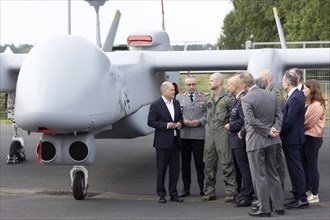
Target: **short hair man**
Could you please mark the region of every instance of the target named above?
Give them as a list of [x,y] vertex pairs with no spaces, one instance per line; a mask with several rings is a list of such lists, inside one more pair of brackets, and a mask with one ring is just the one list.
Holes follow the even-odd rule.
[[172,83],[168,81],[162,83],[160,88],[162,95],[162,97],[153,102],[150,107],[148,117],[148,126],[155,128],[154,141],[153,145],[156,150],[157,178],[157,187],[158,203],[166,203],[166,190],[164,186],[167,167],[169,166],[169,185],[168,189],[171,201],[179,202],[183,202],[183,199],[178,196],[177,185],[180,172],[180,153],[179,149],[180,141],[180,130],[183,124],[183,120],[179,102],[174,99],[175,89]]
[[254,189],[257,195],[260,205],[257,209],[252,209],[248,214],[252,216],[265,217],[271,216],[271,210],[269,202],[269,196],[274,201],[277,213],[282,215],[284,212],[284,199],[280,179],[274,166],[276,158],[276,145],[281,142],[279,135],[280,127],[281,129],[282,113],[278,105],[277,107],[275,95],[267,91],[256,86],[252,74],[246,72],[239,75],[244,89],[247,93],[242,99],[242,106],[245,118],[246,140],[246,148],[253,181]]
[[281,136],[283,147],[284,154],[286,159],[287,165],[292,185],[293,199],[286,204],[286,208],[302,208],[309,207],[309,203],[307,199],[306,188],[305,175],[301,160],[301,149],[302,145],[305,141],[304,128],[305,106],[305,98],[302,92],[297,89],[297,85],[298,79],[297,75],[291,72],[291,70],[286,70],[282,82],[282,88],[286,91],[288,95],[288,99],[285,103],[283,110],[283,121],[282,125]]
[[[252,202],[254,193],[251,175],[246,149],[245,139],[241,137],[237,134],[244,130],[244,116],[241,104],[241,98],[245,96],[246,94],[242,87],[240,80],[239,75],[236,75],[228,79],[227,84],[227,88],[230,93],[235,97],[235,101],[233,105],[230,109],[230,116],[229,123],[225,124],[225,129],[229,131],[229,139],[230,147],[233,152],[233,157],[235,162],[236,172],[236,178],[238,173],[240,174],[243,184],[244,185],[238,184],[238,191],[241,197],[237,199],[236,207],[243,207],[250,206]],[[239,181],[237,177],[237,184]]]
[[229,142],[228,133],[224,127],[229,121],[229,110],[234,101],[234,97],[232,96],[223,88],[224,78],[222,74],[218,72],[211,74],[209,82],[212,92],[206,96],[206,119],[207,123],[205,129],[206,133],[205,138],[204,153],[205,173],[204,190],[205,196],[201,197],[203,201],[216,200],[216,194],[215,187],[218,161],[220,161],[222,168],[226,194],[224,201],[227,202],[231,202],[235,200],[236,189],[237,189],[235,168],[232,156],[232,152],[229,146]]
[[180,103],[181,110],[183,115],[183,126],[180,133],[181,139],[181,153],[182,171],[183,189],[179,197],[185,197],[190,195],[191,175],[191,160],[193,154],[195,166],[197,174],[197,179],[200,190],[200,195],[203,196],[204,194],[204,167],[203,156],[204,150],[205,128],[206,121],[205,116],[205,112],[206,108],[205,103],[205,94],[197,90],[197,81],[195,77],[189,74],[185,80],[185,91],[178,94],[176,98]]

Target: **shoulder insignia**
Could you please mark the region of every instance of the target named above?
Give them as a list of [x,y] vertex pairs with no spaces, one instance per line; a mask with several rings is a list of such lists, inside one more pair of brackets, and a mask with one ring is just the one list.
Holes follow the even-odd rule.
[[203,92],[198,92],[198,96],[207,95]]

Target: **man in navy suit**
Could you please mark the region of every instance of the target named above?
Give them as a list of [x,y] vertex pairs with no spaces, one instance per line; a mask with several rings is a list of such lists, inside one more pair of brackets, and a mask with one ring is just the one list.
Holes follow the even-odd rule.
[[168,189],[171,201],[179,202],[183,202],[183,199],[178,196],[177,185],[180,172],[180,130],[183,123],[183,119],[180,107],[180,103],[176,100],[174,100],[175,93],[175,89],[172,83],[168,81],[162,83],[160,90],[163,96],[151,104],[148,116],[148,126],[155,128],[154,142],[153,145],[156,149],[157,179],[157,186],[158,202],[162,203],[166,203],[166,190],[164,184],[167,167],[169,166],[169,185]]
[[292,186],[293,199],[285,204],[287,208],[305,208],[309,207],[309,205],[306,194],[305,180],[305,176],[303,167],[301,161],[300,150],[303,143],[305,142],[304,129],[305,101],[303,93],[298,90],[297,87],[298,78],[296,74],[290,70],[287,70],[284,74],[282,82],[282,86],[284,90],[288,93],[287,99],[284,105],[283,110],[283,119],[281,133],[280,135],[282,140],[283,149],[287,164]]

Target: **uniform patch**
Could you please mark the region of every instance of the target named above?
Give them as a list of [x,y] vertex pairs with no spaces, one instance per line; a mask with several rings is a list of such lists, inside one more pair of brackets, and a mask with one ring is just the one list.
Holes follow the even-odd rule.
[[212,102],[208,102],[207,105],[208,108],[212,108],[213,106]]

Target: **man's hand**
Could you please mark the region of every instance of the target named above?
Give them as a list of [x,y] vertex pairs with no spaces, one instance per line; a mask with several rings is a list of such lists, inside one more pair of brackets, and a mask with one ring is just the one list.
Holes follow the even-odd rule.
[[279,136],[280,132],[280,130],[279,132],[276,128],[272,127],[270,131],[269,136],[274,137],[275,137]]
[[201,125],[200,121],[196,119],[194,120],[190,120],[184,119],[184,121],[183,121],[185,126],[188,127],[199,127]]
[[175,123],[173,122],[168,122],[168,129],[181,129],[182,126],[180,122]]
[[228,122],[227,124],[224,125],[224,129],[228,131],[229,131],[230,127]]

